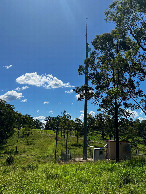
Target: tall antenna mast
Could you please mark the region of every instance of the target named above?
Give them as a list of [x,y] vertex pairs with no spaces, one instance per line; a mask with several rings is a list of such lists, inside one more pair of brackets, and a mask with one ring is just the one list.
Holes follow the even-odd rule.
[[86,60],[88,57],[88,49],[87,36],[87,19],[89,18],[86,18]]
[[[83,153],[83,160],[87,160],[87,97],[88,81],[88,66],[85,62],[85,86],[84,84],[85,88],[85,95],[84,110],[84,138]],[[88,50],[87,35],[87,19],[89,18],[86,18],[86,59],[88,58],[88,54],[89,48]]]

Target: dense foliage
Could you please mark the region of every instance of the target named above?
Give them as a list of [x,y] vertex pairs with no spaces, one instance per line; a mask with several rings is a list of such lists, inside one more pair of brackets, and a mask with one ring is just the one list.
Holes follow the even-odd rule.
[[[139,49],[138,45],[129,38],[124,35],[120,30],[114,30],[110,33],[106,33],[101,35],[97,35],[95,39],[94,39],[92,43],[94,47],[94,51],[91,53],[90,57],[85,62],[88,66],[88,78],[91,82],[93,88],[88,89],[88,98],[93,97],[94,102],[100,106],[108,115],[115,116],[115,109],[117,108],[118,116],[128,116],[128,112],[125,110],[129,108],[135,109],[133,108],[139,108],[137,104],[131,103],[130,99],[140,98],[144,96],[144,95],[140,87],[140,82],[145,80],[146,73],[145,70],[145,65],[143,59],[139,57],[139,52],[138,54]],[[83,93],[85,89],[83,85],[81,88],[76,87],[76,91],[84,96]],[[85,73],[85,69],[82,65],[79,68],[79,73],[81,74]]]
[[131,35],[143,51],[146,51],[145,43],[146,39],[145,29],[146,27],[145,17],[146,9],[146,1],[144,0],[115,0],[109,7],[109,9],[105,12],[107,21],[111,21],[115,23],[117,29],[121,29],[124,33],[129,34]]
[[14,107],[13,106],[8,104],[4,101],[0,99],[0,143],[4,141],[6,139],[13,134],[14,130],[13,130],[14,128],[15,120],[15,116]]
[[31,129],[36,128],[41,129],[42,127],[42,123],[38,120],[34,120],[32,116],[25,114],[27,115],[22,115],[22,114],[15,111],[14,110],[14,106],[11,105],[0,99],[0,143],[1,143],[13,134],[14,130],[14,128],[16,128],[18,129],[18,133],[21,128],[24,128],[24,131],[28,134],[30,130]]

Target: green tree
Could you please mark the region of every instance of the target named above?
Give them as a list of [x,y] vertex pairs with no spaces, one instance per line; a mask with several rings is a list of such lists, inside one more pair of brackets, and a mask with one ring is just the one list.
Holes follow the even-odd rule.
[[141,47],[143,51],[146,51],[145,43],[146,39],[146,35],[145,31],[146,27],[145,17],[146,9],[146,1],[144,0],[115,0],[109,7],[109,9],[105,12],[107,21],[111,21],[115,23],[117,28],[123,31],[124,33],[129,34],[136,40],[137,44]]
[[72,127],[71,122],[71,117],[65,110],[62,114],[61,118],[60,127],[61,127],[63,131],[64,137],[67,136],[67,140],[68,138],[68,134]]
[[1,143],[13,134],[15,125],[15,115],[14,106],[11,105],[6,103],[6,102],[0,99],[0,143]]
[[31,115],[25,114],[27,115],[23,115],[21,119],[22,119],[23,134],[24,137],[26,137],[27,143],[28,144],[29,144],[28,139],[29,137],[32,133],[31,129],[34,129],[35,127],[35,123],[33,117],[29,116]]
[[[91,93],[94,101],[97,105],[99,103],[100,108],[104,109],[107,114],[112,116],[115,120],[116,138],[116,160],[119,161],[119,130],[118,121],[121,116],[128,116],[128,111],[125,111],[129,108],[133,109],[137,108],[137,104],[131,103],[130,100],[132,98],[139,98],[144,96],[143,92],[140,88],[140,82],[145,80],[145,74],[146,76],[144,61],[143,63],[142,58],[139,58],[139,46],[133,41],[128,37],[124,36],[123,31],[119,30],[112,30],[112,32],[96,36],[92,43],[94,47],[94,51],[92,52],[90,57],[85,62],[89,69],[88,77],[91,82],[92,86],[92,90],[88,88],[88,96],[91,97]],[[84,90],[84,86],[75,90],[83,95],[85,89]],[[78,67],[81,75],[85,72],[83,66]],[[89,92],[94,91],[95,92]]]
[[57,157],[57,149],[58,135],[60,128],[60,122],[61,120],[59,115],[56,117],[50,117],[50,116],[45,119],[46,123],[45,128],[45,130],[53,130],[54,131],[56,135],[55,140],[56,140],[55,153],[55,161]]
[[76,118],[74,124],[75,122],[75,128],[77,140],[77,145],[78,143],[78,139],[81,134],[83,134],[83,125],[82,121],[78,118]]
[[144,143],[146,146],[146,120],[142,120],[140,124],[139,131],[138,135],[142,138],[143,142],[141,143]]
[[[145,55],[144,51],[146,51],[145,43],[146,39],[146,31],[145,33],[146,25],[145,15],[146,11],[146,1],[144,0],[118,0],[120,1],[115,0],[109,7],[109,8],[105,13],[106,17],[106,21],[110,21],[115,23],[116,25],[116,29],[117,29],[123,32],[123,34],[127,35],[133,38],[139,46],[141,48],[141,52],[139,53],[139,57],[145,60]],[[146,94],[139,102],[135,99],[133,99],[137,105],[145,114],[146,116]]]
[[56,141],[56,149],[57,147],[58,135],[60,128],[60,122],[61,120],[59,115],[56,117],[52,117],[50,116],[45,119],[45,121],[47,121],[45,126],[45,130],[51,130],[55,131],[56,135],[56,139],[55,137]]
[[29,116],[31,115],[25,114],[27,115],[23,115],[22,118],[22,127],[24,128],[28,127],[27,128],[31,129],[35,128],[35,122],[33,118],[34,117]]
[[15,128],[19,129],[18,130],[18,136],[19,138],[19,134],[21,127],[22,129],[23,123],[23,115],[21,113],[15,112]]
[[98,113],[100,114],[95,115],[95,127],[96,125],[95,129],[97,132],[101,134],[103,141],[105,138],[105,137],[109,136],[110,140],[114,135],[115,137],[114,128],[114,123],[112,118],[108,115],[102,113]]
[[18,135],[17,136],[17,141],[16,148],[16,152],[18,152],[18,143],[20,134],[20,130],[23,125],[23,118],[22,120],[23,116],[21,113],[15,112],[15,127],[17,130]]
[[65,138],[66,136],[66,154],[68,154],[68,134],[73,128],[73,124],[71,120],[71,117],[65,110],[62,114],[60,125],[61,129],[63,129],[64,137]]
[[90,133],[94,132],[95,128],[96,128],[95,123],[95,117],[93,115],[89,114],[87,114],[87,133],[92,132]]
[[127,140],[127,142],[130,138],[130,141],[133,137],[138,135],[138,131],[137,130],[133,125],[133,121],[132,119],[122,118],[119,120],[119,132],[120,136],[122,139],[123,140]]
[[102,137],[102,139],[105,139],[105,120],[103,116],[104,115],[100,113],[95,116],[95,117],[97,129],[96,130],[101,133]]
[[40,120],[36,119],[34,121],[35,128],[38,129],[42,129],[43,128],[43,124]]
[[45,130],[53,130],[54,129],[53,120],[52,122],[53,118],[53,117],[50,116],[45,118],[46,123],[45,126]]

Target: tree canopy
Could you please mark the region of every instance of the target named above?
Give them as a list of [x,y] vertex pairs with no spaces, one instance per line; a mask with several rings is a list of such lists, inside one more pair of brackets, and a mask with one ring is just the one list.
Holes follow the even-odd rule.
[[35,128],[40,128],[42,127],[42,123],[38,120],[34,120],[34,118],[27,114],[26,115],[22,115],[22,114],[15,111],[14,110],[14,106],[11,105],[0,99],[0,143],[1,143],[13,134],[14,130],[14,128],[17,128],[19,130],[22,128],[24,128],[25,131]]
[[[129,107],[133,109],[138,108],[136,104],[132,104],[129,100],[132,98],[142,97],[144,96],[143,92],[140,87],[140,82],[145,80],[145,76],[146,74],[144,61],[139,56],[139,46],[133,41],[128,37],[125,36],[120,30],[114,30],[110,33],[105,33],[101,35],[97,35],[95,39],[94,39],[92,43],[94,47],[94,51],[91,53],[90,57],[85,62],[88,66],[89,70],[88,74],[88,78],[91,82],[92,86],[92,90],[90,86],[90,91],[88,97],[92,96],[95,103],[99,103],[100,107],[106,110],[109,115],[115,115],[115,110],[113,105],[115,104],[115,97],[118,102],[119,114],[125,116],[130,114],[124,110],[128,109]],[[75,90],[83,95],[84,88],[82,87]],[[80,74],[84,73],[84,67],[80,65]]]
[[144,0],[115,0],[109,7],[109,9],[105,12],[107,21],[111,21],[115,23],[117,28],[121,29],[124,33],[129,34],[136,40],[137,44],[141,47],[143,51],[146,51],[145,43],[146,39],[146,35],[145,31],[146,27],[145,17],[146,9],[146,1]]
[[2,142],[13,134],[14,130],[12,129],[14,129],[15,121],[15,113],[14,108],[13,106],[8,104],[4,101],[0,99],[0,143]]
[[[87,93],[85,95],[85,85],[81,87],[76,87],[76,92],[81,94],[81,98],[87,95],[87,99],[93,98],[94,103],[99,105],[101,109],[105,110],[106,114],[113,116],[115,123],[116,134],[117,146],[119,145],[119,134],[118,121],[120,117],[125,116],[129,116],[130,114],[128,110],[129,108],[132,109],[139,108],[138,104],[135,99],[139,99],[145,96],[142,91],[140,87],[140,83],[145,80],[146,73],[145,68],[144,60],[139,51],[140,48],[138,44],[132,40],[119,28],[111,31],[111,33],[105,33],[101,35],[97,35],[92,43],[94,47],[94,51],[91,53],[90,58],[85,59],[85,63],[88,68],[88,78],[93,86],[86,89]],[[85,74],[85,67],[80,65],[79,70],[79,74]],[[117,152],[117,162],[119,157]],[[133,99],[133,101],[130,100]]]

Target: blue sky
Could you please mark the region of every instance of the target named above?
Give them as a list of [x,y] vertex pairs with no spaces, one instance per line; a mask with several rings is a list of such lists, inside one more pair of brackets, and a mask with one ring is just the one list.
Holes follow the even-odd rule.
[[[104,12],[113,1],[113,0],[58,0],[12,0],[0,0],[0,75],[0,81],[1,85],[0,92],[0,97],[15,106],[15,110],[24,114],[28,114],[34,117],[43,118],[47,116],[56,116],[65,110],[74,118],[82,116],[84,107],[84,102],[77,102],[76,95],[72,90],[75,86],[81,86],[84,82],[84,76],[78,76],[78,66],[84,63],[85,55],[85,32],[86,18],[88,18],[88,42],[91,47],[91,42],[95,37],[98,34],[109,32],[114,28],[113,24],[106,23],[105,20]],[[88,112],[97,114],[97,107],[88,102]],[[137,118],[144,117],[143,113],[140,111],[135,113]]]

